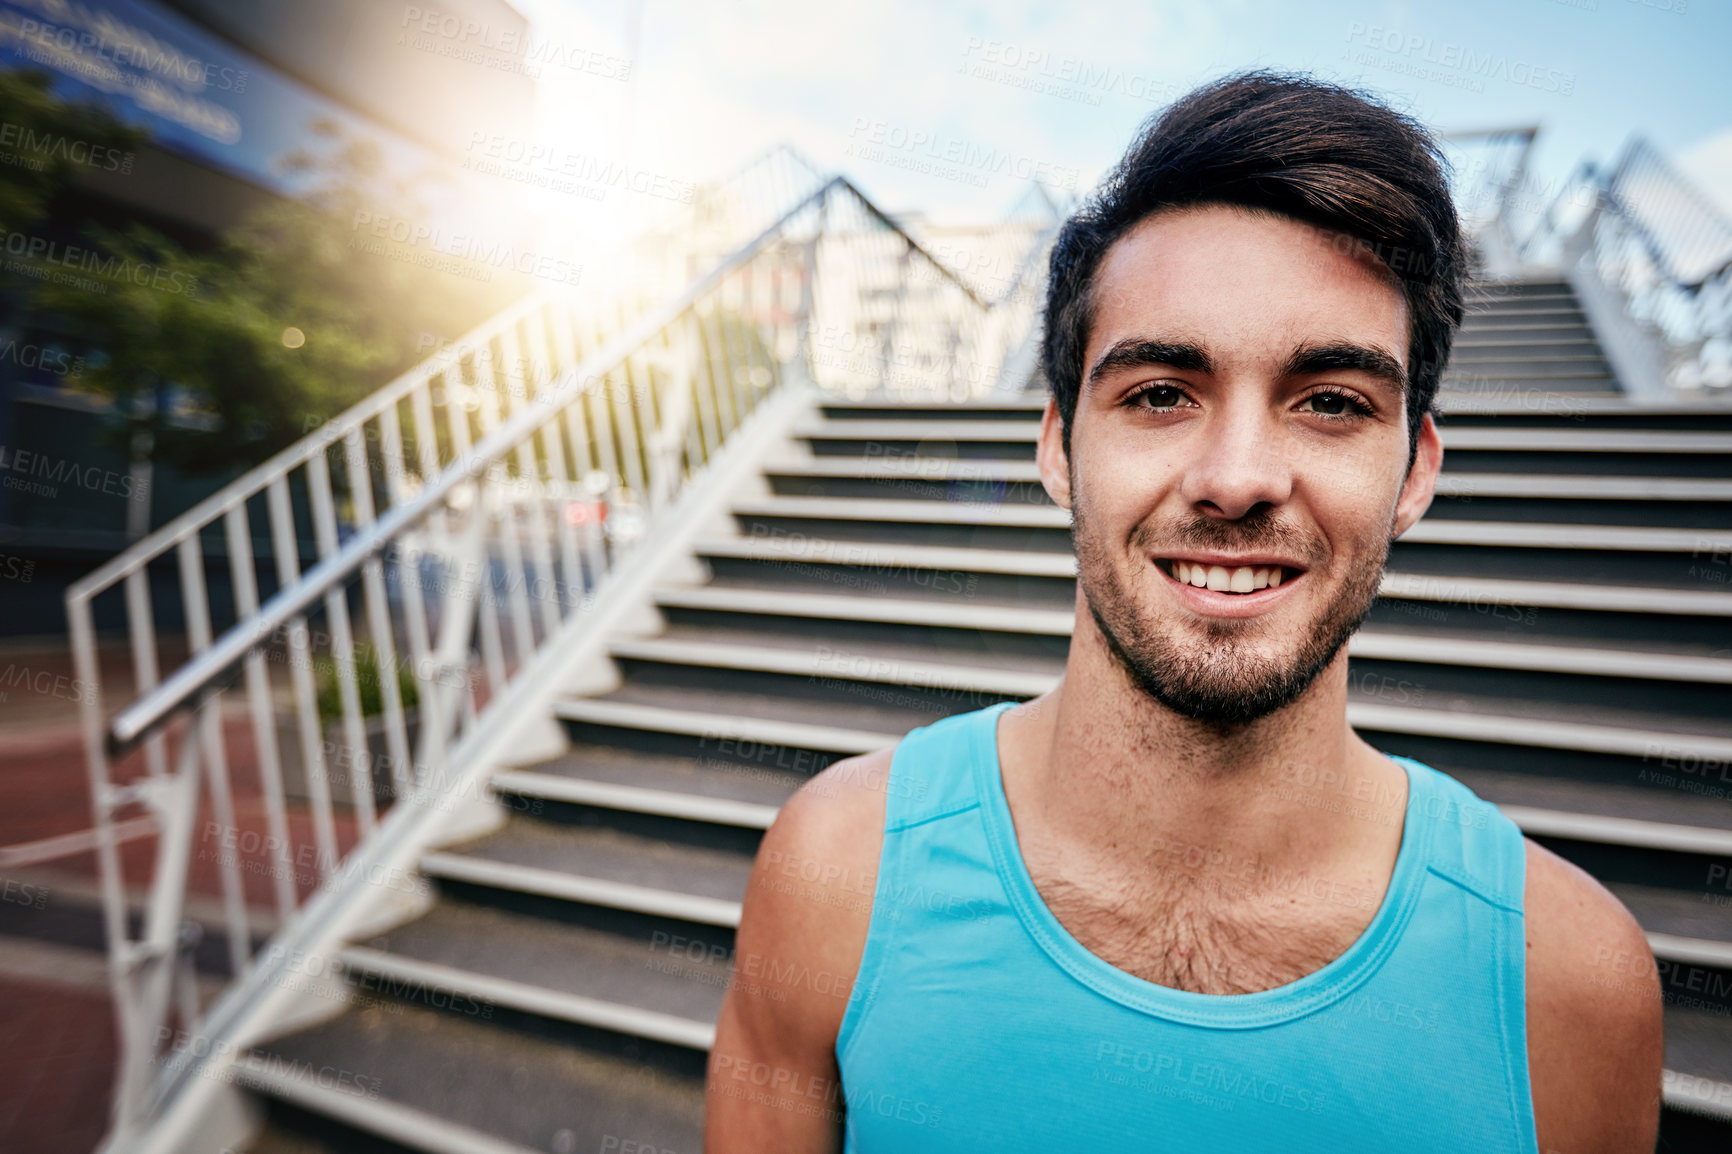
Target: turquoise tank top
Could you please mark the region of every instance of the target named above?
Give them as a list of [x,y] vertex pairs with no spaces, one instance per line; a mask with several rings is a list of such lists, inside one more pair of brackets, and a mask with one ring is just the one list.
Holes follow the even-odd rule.
[[1338,959],[1292,983],[1245,995],[1208,995],[1160,986],[1122,971],[1082,947],[1044,905],[1020,855],[999,771],[995,725],[1007,703],[917,729],[899,744],[888,781],[884,839],[867,940],[836,1044],[846,1110],[846,1154],[932,1154],[1097,1151],[1351,1154],[1363,1151],[1537,1154],[1525,1030],[1524,847],[1514,823],[1453,779],[1404,757],[1410,788],[1401,843],[1388,889],[1365,931]]

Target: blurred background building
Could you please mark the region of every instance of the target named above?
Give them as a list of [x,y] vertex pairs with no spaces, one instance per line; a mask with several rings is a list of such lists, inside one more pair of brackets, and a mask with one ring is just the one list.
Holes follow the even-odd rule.
[[[289,413],[270,414],[282,427],[239,430],[258,443],[225,462],[208,442],[236,436],[172,381],[121,380],[108,367],[125,322],[106,307],[65,308],[64,295],[31,293],[47,277],[79,275],[116,295],[196,296],[200,259],[299,199],[322,191],[384,200],[342,239],[368,245],[410,226],[521,247],[531,235],[517,223],[488,215],[479,178],[464,170],[472,135],[482,132],[528,136],[535,84],[518,55],[470,37],[460,58],[433,50],[447,41],[406,19],[404,6],[390,3],[269,4],[141,3],[9,4],[0,10],[0,55],[18,103],[6,122],[12,176],[39,176],[52,197],[33,218],[9,205],[6,341],[15,352],[0,363],[0,443],[33,456],[24,470],[45,486],[0,489],[0,540],[34,573],[31,583],[9,591],[0,612],[0,634],[38,634],[59,622],[64,583],[185,508],[297,429]],[[465,302],[422,300],[426,315],[342,382],[356,398],[414,358],[414,334],[444,325],[466,328],[506,296],[496,291]],[[441,7],[442,18],[485,29],[493,44],[521,42],[528,22],[506,3],[463,0]],[[188,448],[164,461],[147,447],[159,421]],[[270,387],[269,376],[244,381],[248,367],[236,362],[221,388],[239,392]],[[412,182],[424,205],[391,199],[392,182]],[[340,287],[304,269],[304,291],[324,293]],[[142,230],[152,239],[104,245],[102,236]],[[145,303],[146,316],[180,302]],[[254,342],[281,337],[254,331]]]

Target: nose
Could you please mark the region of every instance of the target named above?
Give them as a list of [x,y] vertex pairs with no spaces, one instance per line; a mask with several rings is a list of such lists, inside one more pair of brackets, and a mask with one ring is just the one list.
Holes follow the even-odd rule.
[[1224,406],[1209,414],[1193,443],[1195,454],[1184,473],[1180,494],[1205,516],[1223,520],[1239,520],[1264,505],[1278,506],[1290,500],[1293,487],[1293,463],[1285,449],[1279,424],[1263,405],[1241,403]]

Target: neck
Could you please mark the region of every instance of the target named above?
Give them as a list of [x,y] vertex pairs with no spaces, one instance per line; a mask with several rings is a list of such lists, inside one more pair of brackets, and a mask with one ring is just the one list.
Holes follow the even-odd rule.
[[1406,774],[1353,733],[1346,719],[1347,659],[1344,649],[1297,700],[1263,719],[1224,731],[1177,714],[1143,692],[1113,657],[1079,596],[1079,609],[1064,681],[1052,693],[1006,715],[999,743],[1007,794],[1015,799],[1018,823],[1033,822],[1031,834],[1055,847],[1066,846],[1102,864],[1116,858],[1129,871],[1184,848],[1193,859],[1255,864],[1256,870],[1279,874],[1348,873],[1361,878],[1392,863],[1399,844],[1406,794]]

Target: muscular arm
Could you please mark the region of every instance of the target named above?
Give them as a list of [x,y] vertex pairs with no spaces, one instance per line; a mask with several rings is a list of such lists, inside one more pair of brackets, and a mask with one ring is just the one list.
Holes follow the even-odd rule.
[[750,881],[736,941],[734,982],[725,998],[708,1067],[704,1149],[711,1154],[813,1154],[841,1150],[844,1105],[834,1047],[866,938],[882,836],[884,793],[892,751],[887,750],[837,763],[803,786],[785,806],[762,841]]
[[1526,896],[1529,1066],[1540,1154],[1649,1154],[1654,1150],[1658,1126],[1663,1055],[1662,1002],[1654,960],[1640,926],[1618,900],[1584,872],[1541,847],[1528,843]]

